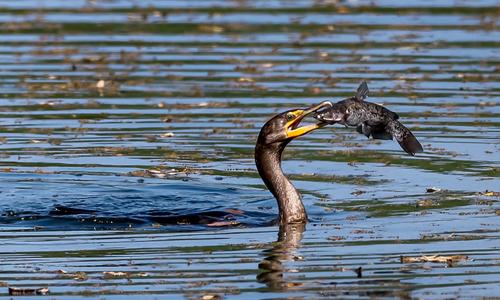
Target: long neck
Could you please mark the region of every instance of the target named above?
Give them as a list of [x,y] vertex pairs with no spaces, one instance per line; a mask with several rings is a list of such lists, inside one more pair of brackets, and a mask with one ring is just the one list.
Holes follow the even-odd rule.
[[283,149],[276,151],[272,148],[257,146],[255,153],[255,160],[258,171],[265,184],[277,200],[279,211],[280,224],[299,223],[303,223],[307,222],[307,215],[299,193],[290,181],[284,174],[281,167],[281,156]]

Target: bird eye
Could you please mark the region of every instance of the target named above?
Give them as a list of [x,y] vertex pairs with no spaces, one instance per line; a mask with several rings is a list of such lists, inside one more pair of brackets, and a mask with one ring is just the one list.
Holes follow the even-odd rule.
[[289,121],[294,119],[295,118],[294,114],[290,113],[289,112],[286,116],[287,120]]

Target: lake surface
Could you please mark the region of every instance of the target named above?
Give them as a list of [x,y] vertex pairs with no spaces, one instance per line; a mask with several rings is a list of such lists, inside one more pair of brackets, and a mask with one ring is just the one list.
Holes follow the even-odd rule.
[[[500,87],[499,83],[500,45],[498,1],[361,1],[1,1],[0,13],[0,296],[8,296],[8,286],[23,289],[48,287],[52,298],[145,298],[193,299],[322,298],[462,298],[500,296],[500,171]],[[254,167],[253,151],[258,131],[267,119],[282,111],[352,96],[363,79],[370,87],[369,101],[379,103],[398,113],[424,146],[425,152],[414,157],[406,155],[395,141],[373,141],[340,124],[323,128],[293,141],[285,152],[283,168],[303,194],[310,221],[306,227],[281,228],[272,225],[277,213],[276,201],[264,186]],[[446,259],[441,262],[420,262],[425,257]]]

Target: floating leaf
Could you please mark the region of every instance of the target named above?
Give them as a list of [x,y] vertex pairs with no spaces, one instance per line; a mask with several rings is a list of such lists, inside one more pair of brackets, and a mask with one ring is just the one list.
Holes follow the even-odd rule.
[[23,288],[9,287],[8,290],[10,296],[15,296],[34,295],[45,295],[49,294],[49,289],[45,287],[43,288],[29,289],[31,288]]
[[402,256],[400,257],[401,263],[408,263],[429,262],[442,263],[446,263],[450,266],[454,263],[460,261],[464,261],[468,259],[468,257],[464,255],[440,256],[442,255],[429,255],[431,256],[410,257]]

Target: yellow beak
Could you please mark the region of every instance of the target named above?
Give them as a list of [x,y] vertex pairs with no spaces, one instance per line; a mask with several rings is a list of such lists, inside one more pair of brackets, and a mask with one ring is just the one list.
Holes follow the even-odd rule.
[[295,117],[295,118],[286,123],[286,134],[287,138],[295,138],[306,134],[316,129],[323,127],[327,125],[327,123],[322,123],[312,124],[301,127],[293,128],[294,126],[299,124],[304,118],[310,114],[315,112],[323,107],[332,106],[332,103],[329,101],[324,101],[319,104],[312,107],[306,110],[296,110],[291,112]]

